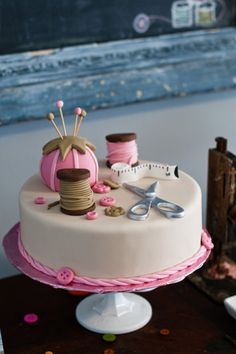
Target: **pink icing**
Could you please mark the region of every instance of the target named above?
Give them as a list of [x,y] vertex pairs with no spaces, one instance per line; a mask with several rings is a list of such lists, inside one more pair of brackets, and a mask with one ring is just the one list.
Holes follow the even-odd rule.
[[[96,287],[132,286],[130,285],[140,286],[144,284],[149,283],[160,281],[164,286],[164,282],[169,280],[173,281],[179,279],[179,277],[185,275],[190,274],[192,269],[195,267],[200,267],[209,255],[211,251],[202,243],[197,253],[190,258],[183,262],[175,266],[163,271],[142,276],[122,278],[110,279],[100,279],[88,277],[82,277],[75,275],[72,283],[77,283],[83,285]],[[19,228],[18,233],[18,247],[21,254],[27,261],[32,267],[47,275],[54,277],[57,277],[58,271],[45,266],[31,257],[27,252],[24,247],[22,243]],[[202,233],[202,238],[212,240],[205,229]]]
[[60,157],[60,153],[58,149],[48,154],[43,156],[40,163],[40,173],[43,181],[48,187],[54,191],[59,191],[59,181],[56,174],[59,169],[68,168],[87,168],[90,172],[90,177],[89,181],[91,186],[95,184],[97,180],[98,176],[98,163],[95,155],[92,150],[88,147],[86,147],[86,153],[84,154],[79,153],[76,149],[72,149],[68,154],[64,161]]
[[107,159],[110,163],[111,165],[115,163],[120,162],[126,163],[130,165],[132,165],[136,163],[138,159],[137,145],[135,140],[131,140],[133,141],[125,142],[115,142],[117,143],[109,142],[107,140],[107,151],[108,149]]

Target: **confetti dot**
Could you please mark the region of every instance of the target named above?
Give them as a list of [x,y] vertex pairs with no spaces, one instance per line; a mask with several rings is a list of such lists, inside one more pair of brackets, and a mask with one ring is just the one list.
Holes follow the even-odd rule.
[[115,351],[113,349],[109,348],[104,350],[104,354],[115,354]]
[[32,324],[38,321],[38,315],[33,313],[28,313],[30,314],[26,314],[24,317],[24,322],[29,323],[27,324]]
[[160,330],[160,334],[163,335],[169,335],[170,334],[170,330],[165,328],[164,328]]
[[102,338],[103,338],[104,341],[109,342],[114,342],[116,340],[116,336],[113,334],[107,333],[109,334],[104,334]]

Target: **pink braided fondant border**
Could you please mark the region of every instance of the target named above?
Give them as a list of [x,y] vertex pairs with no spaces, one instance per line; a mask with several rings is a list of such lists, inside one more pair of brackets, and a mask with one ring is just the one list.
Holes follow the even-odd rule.
[[[208,234],[206,230],[202,230],[202,243],[197,253],[190,258],[183,262],[175,266],[163,271],[146,275],[129,278],[103,279],[97,279],[89,277],[74,276],[73,283],[80,285],[95,287],[103,287],[136,286],[140,287],[144,284],[160,281],[162,282],[169,279],[174,277],[178,280],[178,274],[180,275],[184,273],[185,276],[189,274],[191,269],[196,265],[196,269],[201,266],[209,255],[210,251],[213,246],[210,235]],[[28,254],[23,245],[21,240],[20,233],[20,227],[18,230],[18,247],[21,254],[24,258],[32,267],[41,272],[49,276],[57,278],[57,271],[43,265],[39,262],[34,259]]]

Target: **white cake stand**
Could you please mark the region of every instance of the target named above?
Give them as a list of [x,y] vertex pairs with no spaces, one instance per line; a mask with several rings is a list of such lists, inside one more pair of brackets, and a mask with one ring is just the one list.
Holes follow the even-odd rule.
[[118,293],[96,294],[90,295],[79,303],[76,309],[76,317],[79,323],[85,328],[98,333],[106,333],[121,334],[135,331],[141,328],[147,324],[151,318],[152,314],[152,309],[150,303],[142,297],[136,294],[131,293],[117,292]]
[[22,254],[19,249],[18,245],[19,233],[19,224],[16,224],[8,233],[4,238],[3,245],[6,255],[11,263],[19,269],[23,273],[33,279],[56,288],[61,288],[67,290],[91,292],[95,294],[89,296],[82,300],[77,306],[75,315],[79,323],[88,330],[99,333],[105,333],[120,334],[132,332],[141,328],[147,324],[150,320],[152,315],[152,309],[150,303],[141,296],[133,293],[134,292],[150,291],[158,287],[178,282],[202,266],[208,257],[213,246],[210,236],[203,229],[202,238],[202,244],[198,252],[190,259],[174,267],[153,275],[145,276],[145,281],[141,278],[136,278],[134,283],[130,282],[119,285],[115,285],[117,281],[109,283],[105,286],[101,283],[89,285],[84,282],[73,282],[68,285],[59,284],[55,275],[43,272],[43,267],[36,263],[30,264]]

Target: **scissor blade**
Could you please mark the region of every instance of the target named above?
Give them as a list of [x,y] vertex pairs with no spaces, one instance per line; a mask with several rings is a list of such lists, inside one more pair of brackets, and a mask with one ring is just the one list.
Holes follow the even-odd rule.
[[155,182],[149,186],[147,190],[145,191],[145,195],[148,197],[155,197],[156,195],[156,188],[159,183],[157,180],[156,182]]
[[125,188],[142,197],[145,197],[146,196],[145,192],[146,194],[146,190],[143,189],[126,183],[123,183],[123,185]]

